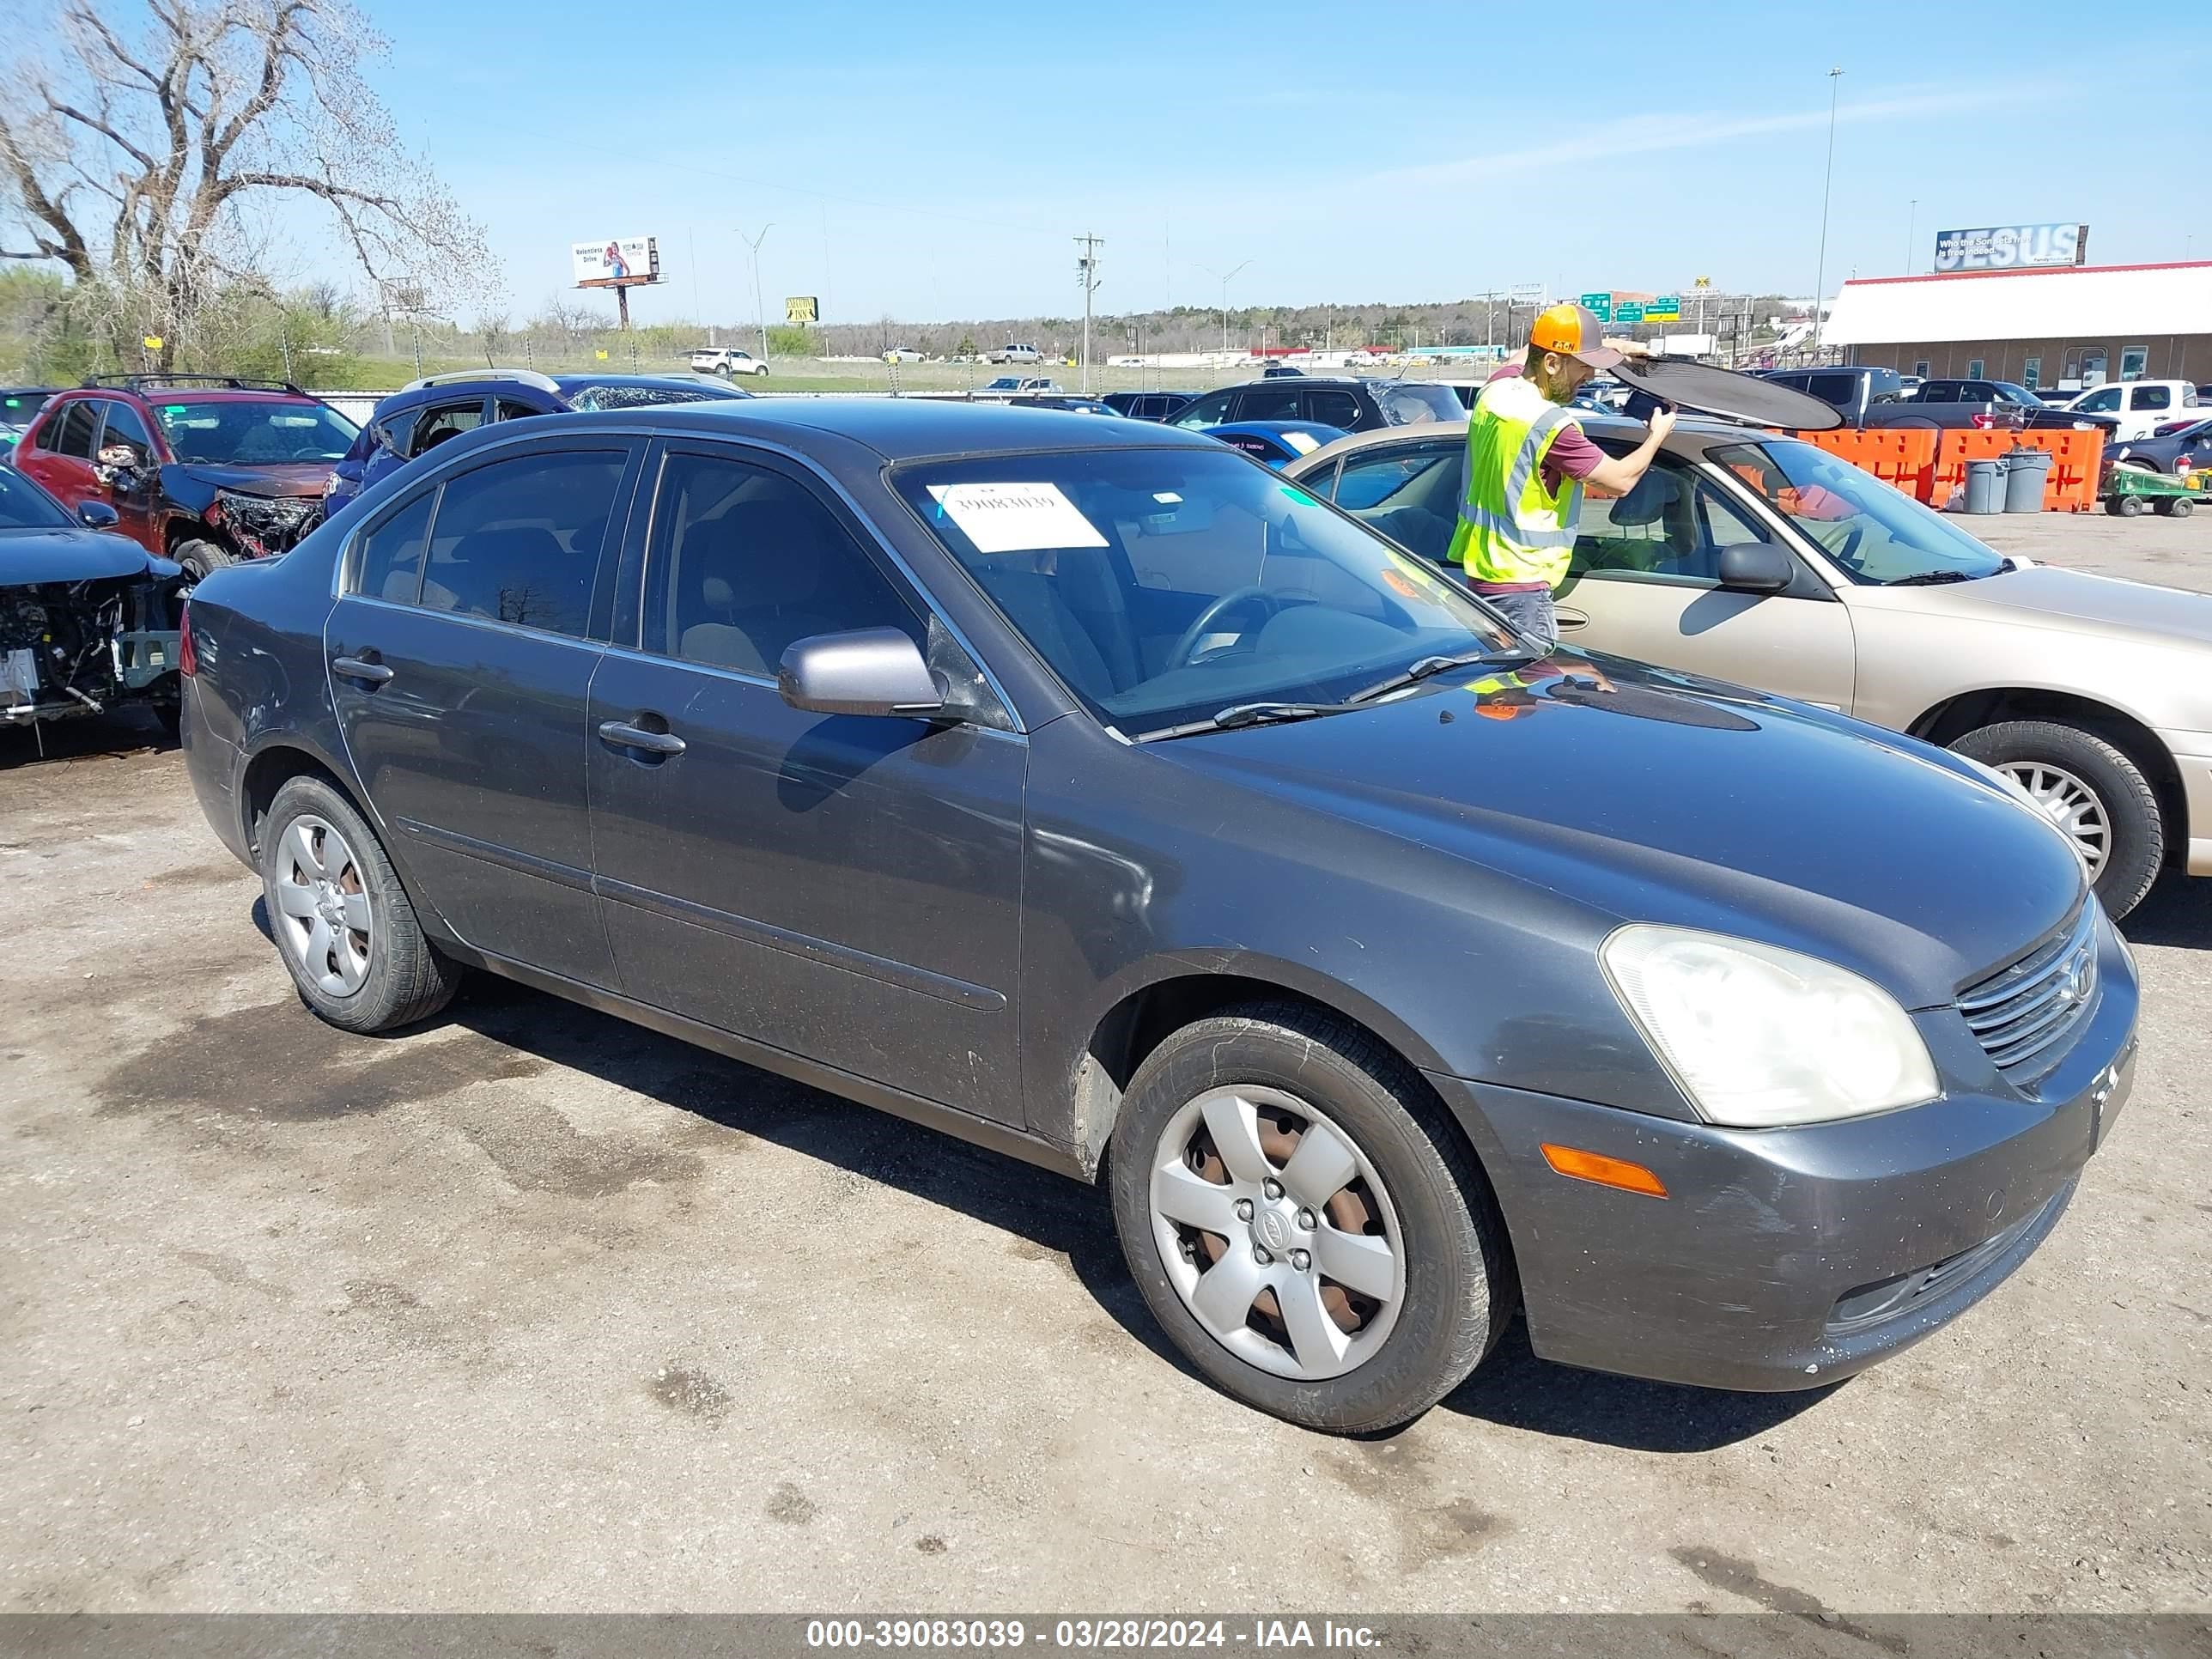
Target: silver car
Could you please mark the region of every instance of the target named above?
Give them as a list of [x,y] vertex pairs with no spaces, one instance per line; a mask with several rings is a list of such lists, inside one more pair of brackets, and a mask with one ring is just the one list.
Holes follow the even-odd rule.
[[[1992,550],[1958,526],[1857,468],[1804,441],[1716,421],[1684,419],[1644,480],[1623,498],[1585,501],[1571,576],[1558,594],[1562,638],[1569,643],[1780,693],[1954,749],[2010,777],[2072,837],[2109,912],[2126,915],[2166,866],[2212,876],[2212,597],[2041,566]],[[1285,474],[1431,561],[1443,561],[1457,516],[1466,427],[1452,422],[1356,434],[1292,463]],[[1641,426],[1592,415],[1583,423],[1595,442],[1620,453],[1642,438]]]

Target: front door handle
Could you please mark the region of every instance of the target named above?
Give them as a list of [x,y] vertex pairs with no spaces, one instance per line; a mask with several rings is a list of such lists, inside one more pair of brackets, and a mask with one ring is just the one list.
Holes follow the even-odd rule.
[[394,677],[394,670],[380,662],[353,656],[339,656],[331,660],[331,671],[339,676],[378,685],[386,683]]
[[1586,626],[1589,621],[1588,614],[1565,608],[1555,608],[1555,619],[1559,627],[1563,630],[1577,629]]
[[602,741],[612,746],[632,749],[658,755],[672,757],[684,753],[687,746],[683,739],[670,732],[649,731],[623,721],[611,720],[600,723],[597,730]]

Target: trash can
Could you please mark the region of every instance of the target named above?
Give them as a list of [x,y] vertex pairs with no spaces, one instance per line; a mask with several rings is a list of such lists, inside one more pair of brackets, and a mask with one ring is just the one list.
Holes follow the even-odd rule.
[[1996,458],[1968,460],[1966,464],[1965,512],[1970,514],[1995,514],[2003,510],[2004,489],[2003,481],[2004,462]]
[[2035,513],[2042,511],[2046,479],[2054,458],[2049,451],[2025,447],[2012,450],[2004,459],[2006,464],[2003,510],[2007,514]]

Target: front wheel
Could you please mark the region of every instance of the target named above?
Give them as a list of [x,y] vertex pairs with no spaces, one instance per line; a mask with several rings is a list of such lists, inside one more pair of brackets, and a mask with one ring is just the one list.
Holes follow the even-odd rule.
[[283,959],[304,1001],[325,1021],[352,1032],[379,1033],[412,1024],[441,1010],[458,988],[461,969],[436,951],[424,935],[406,893],[373,831],[342,794],[319,778],[297,776],[279,788],[262,829],[259,857],[268,917]]
[[1133,1078],[1112,1141],[1110,1181],[1116,1224],[1128,1265],[1150,1309],[1193,1365],[1236,1399],[1306,1427],[1348,1434],[1389,1429],[1418,1416],[1471,1373],[1490,1351],[1514,1304],[1499,1220],[1466,1146],[1401,1060],[1340,1020],[1297,1006],[1256,1006],[1201,1021],[1170,1036]]
[[215,542],[194,538],[179,543],[170,556],[184,570],[191,581],[196,584],[217,569],[236,562],[228,550]]
[[2125,916],[2148,891],[2162,866],[2166,844],[2163,816],[2156,793],[2136,763],[2121,750],[2090,731],[2049,721],[2004,721],[1968,733],[1950,746],[2011,778],[2072,842],[2106,910],[2116,919]]

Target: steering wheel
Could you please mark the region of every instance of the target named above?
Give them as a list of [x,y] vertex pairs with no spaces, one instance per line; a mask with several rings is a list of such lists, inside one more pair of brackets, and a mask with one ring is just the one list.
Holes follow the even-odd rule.
[[1256,602],[1265,605],[1268,619],[1282,610],[1282,601],[1274,591],[1254,584],[1231,590],[1207,605],[1181,636],[1168,659],[1170,665],[1188,665],[1199,645],[1222,616],[1243,605]]
[[1855,570],[1861,568],[1855,556],[1864,538],[1864,526],[1855,526],[1849,530],[1840,546],[1832,556],[1838,562]]

